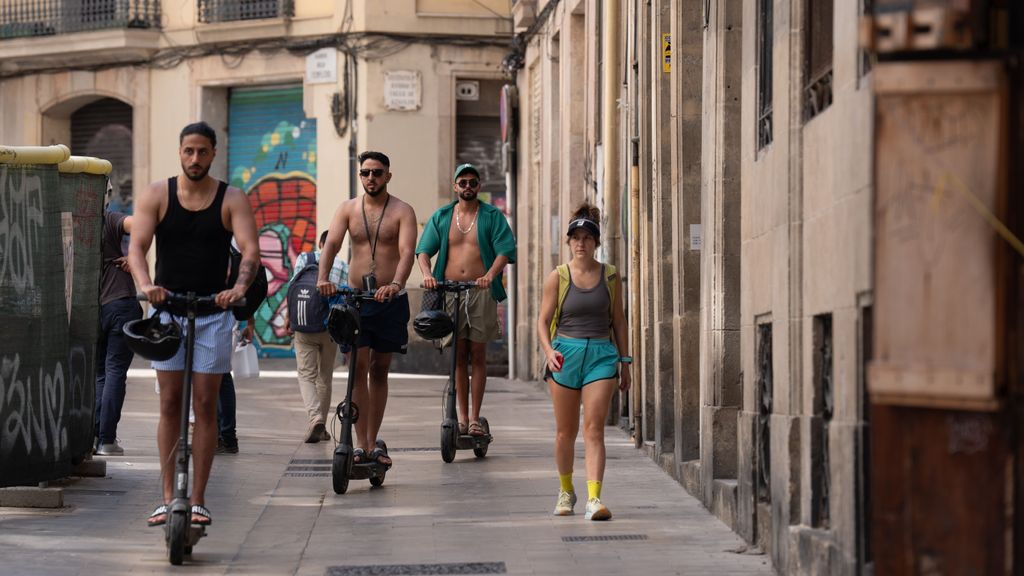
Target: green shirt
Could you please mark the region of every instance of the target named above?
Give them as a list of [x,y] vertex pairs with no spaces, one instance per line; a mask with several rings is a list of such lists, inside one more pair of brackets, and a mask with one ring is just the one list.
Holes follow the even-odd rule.
[[[498,255],[505,255],[510,263],[515,263],[516,242],[511,229],[503,213],[492,205],[480,201],[476,226],[481,258],[485,269],[489,270]],[[439,281],[444,280],[444,272],[447,263],[448,249],[448,239],[454,208],[458,201],[454,201],[450,204],[439,208],[428,220],[420,237],[415,254],[426,253],[432,257],[437,254],[433,269],[433,277]],[[490,286],[491,294],[497,302],[502,302],[507,298],[502,282],[502,272],[499,271]]]

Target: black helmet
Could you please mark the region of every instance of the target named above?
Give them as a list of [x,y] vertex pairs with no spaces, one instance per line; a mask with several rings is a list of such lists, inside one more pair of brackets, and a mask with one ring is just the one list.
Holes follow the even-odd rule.
[[423,310],[414,318],[413,325],[416,334],[425,339],[430,340],[439,340],[451,334],[454,330],[454,326],[451,318],[444,310]]
[[129,348],[136,354],[148,360],[155,361],[165,361],[174,357],[180,347],[182,340],[182,329],[174,320],[168,323],[161,322],[159,313],[150,317],[128,322],[122,327]]
[[358,310],[346,303],[340,303],[332,306],[329,312],[327,322],[327,329],[332,340],[336,343],[341,344],[354,345],[357,341],[360,330],[360,320]]

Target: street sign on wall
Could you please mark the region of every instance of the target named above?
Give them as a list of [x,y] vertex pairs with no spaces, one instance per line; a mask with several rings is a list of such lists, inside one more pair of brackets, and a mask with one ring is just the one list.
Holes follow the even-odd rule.
[[419,110],[421,103],[421,80],[419,71],[409,71],[394,70],[385,72],[385,105],[388,110],[401,111],[408,111]]

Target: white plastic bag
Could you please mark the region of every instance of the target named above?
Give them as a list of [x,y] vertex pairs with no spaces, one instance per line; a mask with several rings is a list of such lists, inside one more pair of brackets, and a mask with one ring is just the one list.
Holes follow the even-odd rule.
[[232,370],[234,378],[259,378],[259,366],[257,352],[254,346],[248,342],[238,342],[235,346],[232,356]]

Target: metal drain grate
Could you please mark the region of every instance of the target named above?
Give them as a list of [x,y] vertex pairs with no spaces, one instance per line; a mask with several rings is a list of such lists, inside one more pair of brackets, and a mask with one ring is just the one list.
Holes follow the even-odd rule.
[[506,568],[504,562],[473,562],[469,563],[419,564],[344,566],[329,566],[324,576],[405,576],[428,575],[464,575],[487,574],[506,574]]
[[328,465],[318,465],[314,466],[289,466],[286,470],[286,472],[318,472],[331,471],[332,466]]
[[610,535],[588,536],[562,536],[562,542],[593,542],[616,541],[640,541],[647,540],[647,534],[625,534],[623,535]]
[[388,451],[389,453],[410,452],[427,452],[440,451],[440,447],[400,447],[396,448],[389,448]]
[[331,465],[333,460],[329,459],[294,459],[288,464],[291,465]]
[[282,476],[292,478],[314,478],[329,477],[331,476],[331,472],[287,472]]

